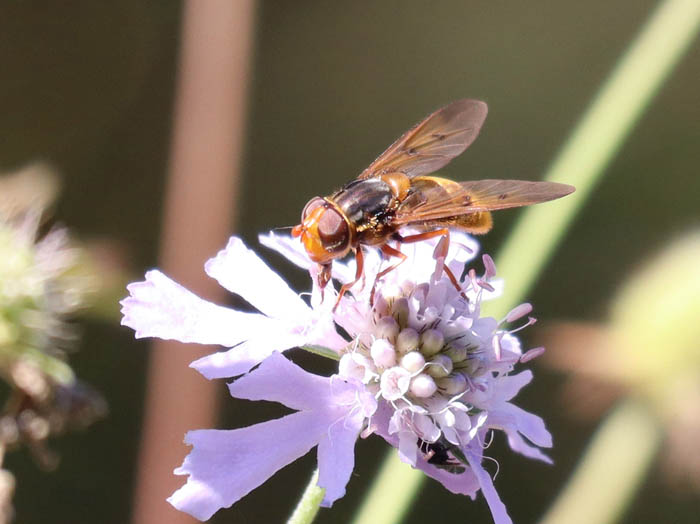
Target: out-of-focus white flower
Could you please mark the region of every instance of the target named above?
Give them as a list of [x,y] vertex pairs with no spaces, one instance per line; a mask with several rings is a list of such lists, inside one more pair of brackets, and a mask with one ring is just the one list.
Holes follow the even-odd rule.
[[71,242],[65,229],[55,227],[42,236],[39,232],[42,212],[55,196],[57,181],[46,166],[34,165],[16,173],[0,178],[0,303],[0,377],[9,385],[9,396],[0,415],[0,445],[3,449],[25,444],[40,465],[47,469],[54,467],[57,459],[46,445],[47,437],[88,425],[106,413],[106,404],[98,393],[77,380],[67,361],[66,352],[75,344],[76,334],[70,322],[72,315],[85,306],[94,289],[95,279],[81,268],[82,251]]

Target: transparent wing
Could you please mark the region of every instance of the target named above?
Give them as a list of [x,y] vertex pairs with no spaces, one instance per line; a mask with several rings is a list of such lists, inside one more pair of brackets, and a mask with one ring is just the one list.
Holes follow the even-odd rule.
[[573,186],[551,182],[539,182],[516,180],[487,180],[456,182],[448,179],[424,176],[412,179],[412,191],[398,208],[393,222],[398,225],[431,220],[438,220],[476,212],[489,211],[525,206],[557,199],[569,194],[576,190]]
[[454,102],[434,112],[399,138],[366,169],[360,175],[357,179],[366,179],[390,172],[402,172],[409,176],[428,174],[441,168],[463,152],[476,138],[487,115],[487,106],[483,101],[463,99]]

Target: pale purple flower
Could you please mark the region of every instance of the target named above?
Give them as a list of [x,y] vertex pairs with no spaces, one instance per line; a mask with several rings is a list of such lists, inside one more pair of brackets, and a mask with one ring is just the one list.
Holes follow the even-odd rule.
[[205,272],[229,291],[238,295],[258,309],[261,313],[247,313],[213,304],[198,297],[157,270],[147,272],[145,281],[130,284],[127,288],[131,295],[122,301],[122,324],[134,329],[137,338],[152,337],[205,344],[213,344],[234,348],[226,352],[214,353],[191,364],[208,379],[236,376],[245,373],[272,353],[308,344],[319,344],[338,351],[347,343],[337,334],[332,317],[328,312],[332,305],[328,303],[312,308],[251,250],[238,238],[232,236],[226,248],[205,264]]
[[354,467],[354,445],[366,421],[376,410],[377,402],[360,382],[335,375],[329,378],[317,376],[304,371],[278,353],[274,353],[257,368],[229,385],[231,395],[242,399],[276,401],[299,411],[278,419],[235,430],[204,430],[190,431],[184,441],[194,447],[176,474],[189,475],[188,482],[168,499],[173,506],[201,520],[207,520],[221,507],[228,507],[264,482],[280,469],[318,446],[319,486],[326,489],[322,505],[327,507],[345,494],[345,488]]
[[[502,288],[491,259],[485,255],[483,276],[470,269],[461,291],[456,290],[442,269],[446,266],[459,277],[476,251],[478,245],[468,236],[453,232],[446,258],[438,257],[438,239],[401,246],[409,259],[378,282],[372,304],[369,293],[382,261],[376,251],[368,250],[365,257],[365,282],[357,283],[332,312],[337,296],[332,283],[325,288],[325,301],[314,285],[309,306],[238,239],[232,238],[227,248],[204,266],[208,274],[258,309],[261,313],[244,313],[205,302],[157,271],[148,272],[145,282],[129,285],[130,296],[123,301],[124,324],[136,329],[137,336],[154,336],[190,342],[213,343],[233,348],[201,359],[191,364],[208,378],[244,376],[230,386],[233,397],[274,400],[301,411],[292,415],[247,428],[227,431],[202,430],[189,433],[186,441],[194,448],[177,473],[190,475],[186,484],[169,499],[173,505],[204,520],[221,507],[228,507],[287,464],[319,445],[319,485],[326,488],[325,506],[342,496],[353,465],[353,447],[358,435],[378,434],[399,450],[400,459],[425,472],[453,492],[474,497],[481,489],[497,524],[512,522],[482,462],[490,431],[503,430],[512,449],[532,458],[550,462],[538,447],[551,447],[551,437],[540,418],[515,406],[510,400],[533,378],[530,371],[513,372],[517,363],[536,356],[540,350],[524,354],[514,333],[535,320],[520,321],[532,310],[529,304],[516,307],[502,322],[481,315],[481,301],[498,296]],[[321,345],[339,354],[339,373],[327,379],[304,372],[276,352],[304,345]],[[297,240],[272,234],[260,238],[262,243],[314,274],[315,269]],[[355,270],[353,262],[333,264],[333,278],[342,283],[353,280]],[[521,321],[522,327],[507,331],[503,323]],[[335,325],[341,326],[350,339],[339,336]],[[285,439],[275,439],[270,434],[284,432]]]

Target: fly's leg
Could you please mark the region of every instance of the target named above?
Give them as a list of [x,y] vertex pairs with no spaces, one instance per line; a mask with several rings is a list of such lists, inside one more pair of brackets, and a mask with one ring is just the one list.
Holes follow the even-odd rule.
[[382,253],[388,257],[398,257],[400,260],[387,268],[377,273],[370,295],[370,305],[373,305],[375,291],[379,280],[384,276],[395,269],[408,258],[407,256],[400,251],[386,244],[385,244],[380,247]]
[[[448,228],[442,228],[436,230],[412,235],[404,236],[396,233],[392,236],[400,243],[413,243],[437,237],[443,237],[444,240],[438,244],[438,252],[436,253],[437,257],[446,257],[449,246],[450,236]],[[442,268],[455,288],[460,293],[462,297],[468,300],[467,296],[463,291],[457,279],[451,270],[445,264]]]
[[364,275],[363,271],[364,265],[364,259],[363,255],[362,248],[358,246],[355,253],[356,265],[356,270],[355,279],[351,282],[346,283],[341,286],[336,302],[333,308],[334,313],[339,304],[341,299],[345,293],[357,283]]
[[397,249],[393,248],[386,244],[381,247],[381,252],[387,256],[400,258],[401,259],[389,267],[379,272],[376,277],[375,282],[375,287],[377,282],[377,281],[387,274],[395,269],[407,259],[407,256]]
[[321,295],[321,301],[323,301],[325,294],[325,288],[331,278],[332,264],[318,264],[318,269],[317,282],[320,289]]

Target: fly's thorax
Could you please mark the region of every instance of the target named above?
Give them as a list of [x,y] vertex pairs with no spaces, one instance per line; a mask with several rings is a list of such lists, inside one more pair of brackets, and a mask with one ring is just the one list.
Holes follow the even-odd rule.
[[402,202],[409,194],[411,187],[411,179],[406,174],[399,172],[389,172],[380,176],[381,180],[390,186],[394,197],[398,202]]
[[344,187],[329,198],[347,218],[357,233],[356,242],[364,244],[375,244],[383,242],[393,230],[390,226],[390,220],[399,201],[395,198],[393,187],[380,178],[353,181]]
[[330,198],[346,216],[348,220],[357,225],[361,225],[369,218],[384,214],[392,203],[393,195],[391,187],[381,179],[374,178],[370,179],[353,181],[334,194]]

